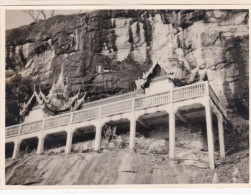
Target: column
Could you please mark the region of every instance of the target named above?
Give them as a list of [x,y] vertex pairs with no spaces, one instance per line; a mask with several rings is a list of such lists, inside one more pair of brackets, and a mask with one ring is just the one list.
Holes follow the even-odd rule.
[[223,158],[225,157],[225,149],[224,138],[224,134],[223,121],[223,117],[221,113],[219,113],[217,114],[218,126],[219,141],[220,153],[220,157]]
[[211,169],[214,169],[215,168],[214,151],[214,144],[213,129],[212,118],[212,114],[210,106],[210,105],[209,101],[205,107],[206,115],[207,137],[208,145],[209,161],[209,165]]
[[16,159],[18,155],[19,149],[19,145],[20,145],[18,141],[17,141],[15,142],[14,143],[14,148],[13,152],[12,159]]
[[67,131],[67,139],[66,143],[65,152],[66,154],[70,154],[71,153],[72,141],[73,136],[73,132],[69,131],[68,133]]
[[38,141],[37,154],[40,154],[38,155],[42,154],[44,145],[44,140],[43,136],[41,136]]
[[99,124],[95,126],[96,128],[95,142],[94,145],[94,151],[98,152],[99,151],[100,151],[101,142],[101,138],[102,128],[100,124]]
[[135,144],[136,130],[136,121],[134,117],[132,119],[131,117],[130,124],[130,136],[129,147],[131,150],[135,149]]
[[167,112],[169,112],[169,158],[174,158],[175,156],[175,114],[174,109],[171,109]]

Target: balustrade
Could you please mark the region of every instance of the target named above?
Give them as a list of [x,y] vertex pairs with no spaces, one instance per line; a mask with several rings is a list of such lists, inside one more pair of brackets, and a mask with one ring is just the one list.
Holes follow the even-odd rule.
[[64,125],[70,123],[71,114],[67,114],[65,115],[59,115],[59,116],[46,119],[45,120],[44,128],[49,128],[57,126]]
[[38,121],[26,124],[22,124],[20,133],[23,134],[25,134],[41,130],[42,128],[43,121],[41,120],[42,121]]
[[[26,124],[22,124],[21,127],[20,133],[23,134],[41,130],[42,128],[46,129],[62,125],[68,124],[72,122],[79,122],[97,118],[130,111],[134,109],[137,109],[166,104],[173,101],[180,101],[189,99],[209,94],[213,101],[221,111],[225,113],[225,109],[214,92],[208,84],[208,82],[201,82],[201,83],[175,88],[171,91],[166,92],[147,96],[143,95],[144,96],[136,97],[136,92],[133,92],[102,100],[91,103],[84,105],[85,109],[71,113],[56,116],[44,119],[44,127],[43,125],[43,121],[37,121],[32,123]],[[17,126],[6,127],[6,137],[18,134],[19,130],[19,125],[15,125]],[[207,84],[208,88],[209,92],[207,90]],[[72,116],[72,121],[71,120],[71,114]],[[91,107],[87,109],[86,107]]]
[[198,97],[206,94],[206,82],[202,82],[204,83],[195,84],[195,85],[181,87],[173,90],[173,101],[178,101],[185,100],[191,98]]
[[126,111],[128,111],[132,109],[133,101],[134,100],[126,100],[128,101],[124,101],[112,104],[106,105],[101,107],[101,114],[102,116],[110,114],[120,113]]
[[7,137],[18,134],[19,129],[20,125],[16,125],[14,126],[6,127],[6,137]]
[[167,92],[163,93],[149,96],[147,97],[143,97],[137,98],[135,99],[135,103],[134,108],[140,108],[153,106],[167,103],[170,101],[170,92]]
[[85,121],[91,119],[98,118],[99,114],[99,107],[96,107],[91,109],[85,110],[84,110],[73,113],[73,117],[72,122]]

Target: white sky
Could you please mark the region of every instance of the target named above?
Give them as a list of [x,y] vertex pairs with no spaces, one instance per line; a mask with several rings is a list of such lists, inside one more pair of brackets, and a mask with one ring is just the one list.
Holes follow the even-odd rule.
[[[20,26],[27,25],[33,22],[34,21],[29,15],[25,13],[21,10],[6,10],[6,29],[10,29],[20,27]],[[67,15],[76,13],[80,13],[80,11],[82,12],[86,12],[87,10],[56,10],[55,13],[55,15]],[[89,10],[87,11],[91,11],[93,10]]]

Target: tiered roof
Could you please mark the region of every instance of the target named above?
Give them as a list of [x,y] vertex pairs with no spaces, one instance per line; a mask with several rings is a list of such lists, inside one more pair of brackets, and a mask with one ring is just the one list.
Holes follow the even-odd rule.
[[29,100],[25,105],[22,111],[21,112],[21,116],[26,116],[29,112],[34,104],[35,102],[42,110],[50,115],[54,115],[59,113],[61,112],[72,111],[77,110],[84,101],[86,94],[86,92],[83,97],[79,99],[79,90],[78,92],[75,96],[71,97],[70,98],[67,94],[68,82],[65,86],[64,79],[64,69],[62,66],[61,71],[61,72],[57,81],[57,82],[54,81],[48,95],[47,96],[43,93],[41,89],[39,87],[39,92],[38,94],[36,90],[34,85],[34,90],[33,94]]

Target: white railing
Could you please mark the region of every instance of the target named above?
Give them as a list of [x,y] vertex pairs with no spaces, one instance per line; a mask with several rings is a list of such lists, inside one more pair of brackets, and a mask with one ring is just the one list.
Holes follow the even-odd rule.
[[[96,101],[88,104],[84,106],[84,109],[70,113],[65,114],[47,118],[42,121],[37,121],[32,123],[26,124],[25,123],[21,125],[21,134],[28,133],[41,130],[42,129],[47,129],[55,127],[72,123],[95,119],[106,116],[110,116],[115,114],[133,111],[134,109],[138,109],[165,104],[172,102],[180,101],[202,96],[208,95],[209,94],[213,101],[223,113],[226,113],[224,107],[219,100],[207,82],[203,82],[181,87],[175,88],[171,91],[163,92],[158,94],[150,95],[144,95],[137,97],[135,92],[124,94],[117,97]],[[19,129],[20,125],[16,125],[14,126],[6,127],[6,137],[19,134]]]
[[206,95],[206,84],[208,84],[208,82],[204,82],[200,83],[187,86],[176,88],[178,89],[173,89],[173,98],[172,96],[173,101],[179,101],[184,100],[201,96]]
[[13,125],[15,126],[6,127],[6,137],[11,137],[9,136],[17,135],[19,132],[20,125]]
[[149,107],[158,105],[165,104],[169,102],[170,102],[171,98],[170,100],[170,92],[163,92],[165,93],[155,94],[157,95],[152,95],[145,97],[135,98],[135,102],[134,107],[135,109],[140,108]]
[[124,94],[118,95],[111,97],[106,98],[91,102],[85,103],[83,107],[84,109],[93,107],[100,106],[105,104],[118,102],[118,101],[130,99],[136,96],[137,92],[135,91],[131,92],[129,92]]
[[67,124],[70,123],[71,113],[68,113],[70,114],[61,115],[54,117],[52,117],[45,119],[44,126],[45,129],[54,127]]
[[20,133],[23,134],[25,134],[41,130],[42,129],[43,121],[43,120],[34,122],[30,123],[24,124],[21,125],[21,129]]
[[73,113],[73,115],[72,122],[76,122],[89,120],[91,119],[98,118],[99,116],[99,107],[94,107],[96,108],[86,109],[88,110],[83,110]]
[[120,113],[124,112],[129,111],[132,109],[133,102],[132,98],[131,100],[123,101],[107,105],[102,106],[101,109],[101,116],[105,116],[106,115]]

